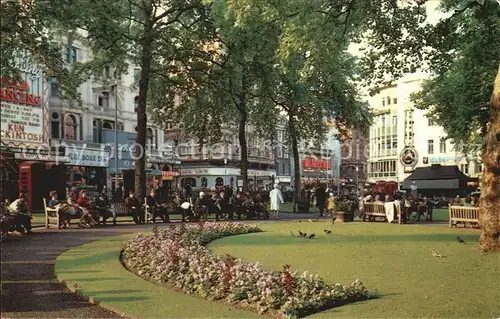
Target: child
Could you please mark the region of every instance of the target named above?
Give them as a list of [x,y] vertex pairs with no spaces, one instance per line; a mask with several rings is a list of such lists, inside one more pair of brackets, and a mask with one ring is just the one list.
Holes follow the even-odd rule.
[[328,212],[332,217],[335,216],[335,199],[333,195],[333,193],[329,193],[329,198],[327,200],[327,208]]

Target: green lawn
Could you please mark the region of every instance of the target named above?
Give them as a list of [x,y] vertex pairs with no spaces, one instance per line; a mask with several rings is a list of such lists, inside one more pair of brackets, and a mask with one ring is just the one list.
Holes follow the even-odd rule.
[[[415,225],[393,225],[382,223],[351,223],[331,225],[325,222],[295,222],[266,224],[261,227],[267,232],[223,238],[210,244],[209,248],[221,255],[228,253],[249,261],[258,261],[267,267],[279,269],[285,264],[289,264],[296,270],[317,273],[329,283],[349,283],[357,279],[362,280],[369,290],[378,294],[380,298],[333,309],[311,316],[317,318],[468,318],[498,318],[500,314],[500,275],[498,255],[480,253],[478,247],[479,232],[473,230],[451,229],[446,227]],[[316,239],[311,240],[291,237],[289,230],[317,234]],[[466,240],[468,244],[461,245],[455,241],[457,235]],[[446,257],[438,258],[432,256],[433,249]],[[332,229],[333,235],[327,235],[323,233],[324,228]]]
[[84,295],[91,296],[104,305],[120,310],[120,314],[124,312],[138,318],[254,318],[261,317],[253,313],[231,307],[226,304],[206,300],[167,289],[144,280],[124,269],[119,260],[119,255],[123,242],[131,235],[123,235],[93,242],[77,247],[66,252],[57,258],[55,269],[58,278],[67,282],[72,287],[76,284]]
[[[398,225],[382,223],[351,223],[330,225],[326,222],[275,222],[261,225],[265,232],[224,238],[210,243],[209,248],[219,254],[228,253],[249,261],[258,261],[266,267],[280,269],[283,264],[291,264],[294,269],[318,274],[329,283],[350,283],[357,279],[362,280],[369,290],[380,298],[336,308],[310,316],[320,318],[487,318],[499,317],[500,275],[498,255],[481,253],[478,248],[478,232],[474,230],[418,225]],[[99,301],[123,312],[142,318],[157,318],[164,317],[191,318],[195,317],[226,318],[259,317],[255,314],[232,308],[228,305],[204,300],[166,289],[143,280],[123,269],[117,258],[124,239],[131,235],[126,235],[93,242],[67,251],[56,260],[56,272],[59,278],[67,281],[71,286],[76,283],[85,294],[93,296]],[[290,230],[317,234],[315,239],[294,238],[289,234]],[[466,244],[458,244],[454,238],[458,235],[466,240]],[[332,229],[333,235],[327,235],[323,233],[324,228]],[[437,258],[430,254],[434,250],[445,257]]]

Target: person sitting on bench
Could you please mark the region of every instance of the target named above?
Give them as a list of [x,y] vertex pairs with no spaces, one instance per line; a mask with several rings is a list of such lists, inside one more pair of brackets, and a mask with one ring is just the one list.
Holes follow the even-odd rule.
[[24,193],[19,194],[19,198],[12,202],[9,207],[9,211],[16,214],[15,219],[16,230],[21,233],[32,234],[31,215],[28,211],[28,205],[26,197]]
[[133,191],[129,191],[129,196],[125,201],[128,214],[132,216],[135,223],[137,224],[144,223],[144,217],[139,217],[142,215],[141,212],[141,206],[138,200],[135,196]]
[[153,217],[152,218],[153,223],[156,223],[156,218],[159,216],[162,220],[164,223],[168,222],[169,217],[164,208],[157,202],[156,197],[156,193],[154,189],[151,189],[150,195],[147,196],[146,201],[147,206],[151,211]]

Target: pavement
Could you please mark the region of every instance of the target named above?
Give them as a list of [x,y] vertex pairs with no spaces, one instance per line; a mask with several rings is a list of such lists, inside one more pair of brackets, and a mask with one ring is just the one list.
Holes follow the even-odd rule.
[[[34,230],[33,234],[22,236],[9,236],[1,244],[1,318],[121,318],[121,316],[89,303],[71,292],[55,279],[55,262],[57,257],[65,251],[71,248],[89,242],[110,236],[151,230],[153,224],[139,225],[129,224],[100,228],[63,230],[39,228]],[[279,220],[259,220],[258,223],[264,223],[304,219],[317,218],[317,214],[298,214],[282,213]],[[158,224],[160,227],[167,224]]]

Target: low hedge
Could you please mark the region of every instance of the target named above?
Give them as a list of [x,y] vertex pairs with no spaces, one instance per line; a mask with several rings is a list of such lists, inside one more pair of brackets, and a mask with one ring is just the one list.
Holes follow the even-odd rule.
[[258,226],[233,222],[208,223],[174,226],[164,230],[154,229],[152,235],[148,236],[140,234],[127,241],[122,252],[122,261],[130,269],[144,278],[176,288],[190,294],[194,294],[213,300],[223,300],[247,309],[253,309],[262,314],[266,313],[275,317],[300,317],[335,306],[368,298],[368,291],[358,279],[352,285],[329,285],[317,276],[305,272],[301,274],[291,271],[289,265],[285,265],[281,271],[263,269],[259,263],[244,262],[229,255],[221,257],[214,254],[204,246],[211,241],[227,236],[252,233],[261,231]]

